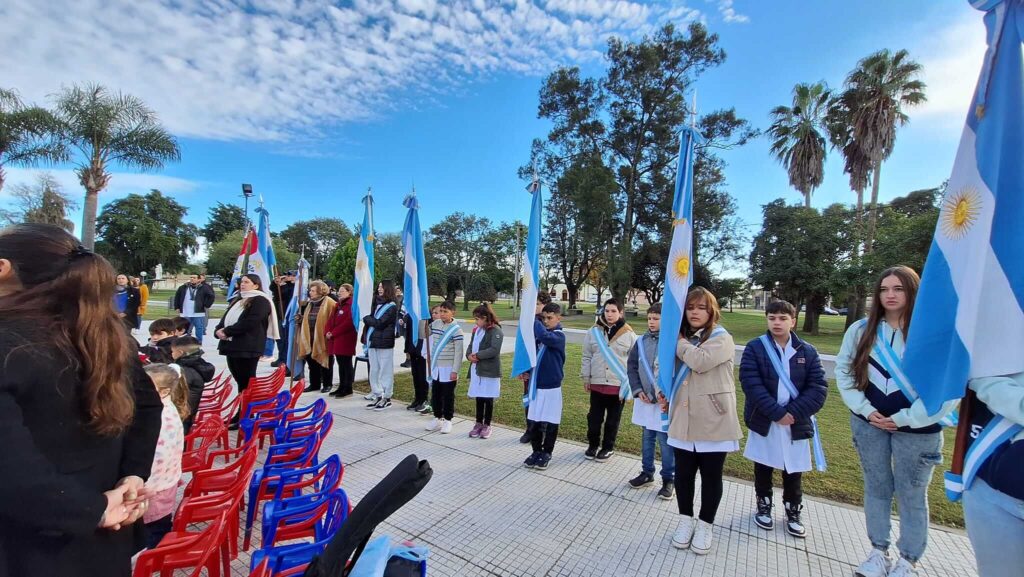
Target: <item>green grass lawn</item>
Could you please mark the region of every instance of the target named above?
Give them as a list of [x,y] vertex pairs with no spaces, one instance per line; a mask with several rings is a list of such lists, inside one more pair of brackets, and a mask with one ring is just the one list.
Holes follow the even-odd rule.
[[[828,471],[824,473],[810,472],[804,474],[804,489],[807,494],[856,505],[862,504],[863,496],[862,476],[858,457],[851,441],[850,415],[833,384],[825,406],[818,416],[820,430],[828,461]],[[581,346],[570,344],[567,348],[566,376],[563,386],[564,405],[562,422],[559,431],[561,437],[586,443],[586,415],[589,408],[589,398],[578,375],[581,358]],[[524,412],[521,405],[522,385],[518,380],[503,378],[502,396],[495,405],[494,422],[520,429],[525,426]],[[947,526],[963,528],[962,507],[946,500],[941,474],[945,467],[936,468],[930,488],[929,497],[932,521]],[[630,422],[632,408],[628,404],[624,411],[622,425],[617,442],[617,450],[640,455],[641,429]],[[730,455],[726,463],[726,475],[747,480],[753,480],[753,463],[743,458],[741,451]],[[475,402],[466,396],[468,384],[460,381],[456,398],[456,411],[463,415],[475,415]],[[396,398],[410,402],[413,397],[410,373],[396,375]],[[944,447],[944,466],[948,467],[951,456],[954,432],[947,429]],[[512,354],[504,354],[502,358],[504,373],[511,367]],[[737,379],[737,392],[741,416],[744,397]],[[564,446],[560,451],[571,450]]]

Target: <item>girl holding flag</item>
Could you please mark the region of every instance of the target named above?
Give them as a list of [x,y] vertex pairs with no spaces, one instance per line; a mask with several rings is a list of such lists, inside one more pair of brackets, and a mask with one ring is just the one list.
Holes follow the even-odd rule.
[[586,459],[592,459],[601,462],[607,461],[613,453],[625,400],[632,396],[626,369],[627,358],[637,338],[631,326],[626,323],[617,299],[611,298],[604,303],[603,312],[595,325],[586,334],[582,349],[581,376],[584,388],[590,394],[590,407],[587,418],[588,428],[588,447],[584,455]]
[[[720,310],[716,299],[710,291],[698,286],[690,290],[686,298],[682,334],[677,344],[676,355],[685,365],[680,374],[682,381],[676,388],[670,407],[663,400],[663,411],[669,411],[668,445],[673,446],[676,466],[675,481],[676,496],[681,519],[672,539],[672,545],[682,549],[689,548],[698,555],[708,554],[712,546],[712,527],[723,493],[723,472],[727,453],[738,450],[741,432],[738,420],[734,368],[735,345],[733,337],[720,324]],[[701,507],[698,519],[694,519],[695,480],[698,472],[701,476]]]
[[[914,270],[904,265],[884,270],[875,286],[869,316],[851,326],[846,332],[835,366],[836,381],[844,402],[851,411],[851,426],[854,444],[859,454],[864,477],[865,513],[868,537],[872,546],[869,556],[855,571],[859,577],[905,577],[916,573],[915,565],[923,555],[927,544],[929,518],[927,492],[934,467],[940,463],[943,440],[941,421],[954,410],[957,401],[948,402],[935,416],[930,416],[903,373],[901,363],[920,279]],[[897,545],[900,557],[894,564],[889,555],[892,502],[894,495],[899,505],[900,535]]]

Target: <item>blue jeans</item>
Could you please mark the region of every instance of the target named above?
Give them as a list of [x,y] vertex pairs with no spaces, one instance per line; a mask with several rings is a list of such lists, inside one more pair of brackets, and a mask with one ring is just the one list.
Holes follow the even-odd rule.
[[935,466],[941,463],[942,432],[923,434],[898,432],[890,433],[875,427],[859,417],[851,414],[851,424],[854,444],[859,454],[864,478],[864,505],[868,537],[874,548],[887,552],[890,542],[892,504],[894,495],[898,505],[900,521],[900,534],[897,545],[900,556],[913,563],[919,561],[923,555],[927,545],[929,514],[927,498],[928,487]]
[[963,495],[963,506],[968,535],[975,553],[979,575],[983,577],[1008,577],[1019,576],[1024,563],[1024,550],[1021,546],[1024,541],[1024,501],[1009,496],[990,487],[985,481],[976,478],[971,487]]
[[642,437],[642,471],[647,474],[653,476],[655,472],[655,444],[660,445],[662,460],[661,476],[664,481],[671,482],[674,480],[675,468],[675,463],[674,452],[667,442],[668,440],[667,433],[651,430],[644,427]]
[[206,332],[207,322],[207,316],[202,316],[186,317],[190,323],[189,333],[194,331],[195,338],[199,340],[202,345]]

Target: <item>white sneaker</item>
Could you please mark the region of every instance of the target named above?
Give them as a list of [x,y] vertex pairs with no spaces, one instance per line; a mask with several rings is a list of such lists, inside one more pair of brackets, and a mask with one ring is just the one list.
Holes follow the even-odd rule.
[[886,577],[890,574],[890,570],[892,563],[888,553],[873,548],[867,559],[856,568],[855,573],[856,577]]
[[448,420],[442,420],[440,431],[443,434],[447,434],[451,433],[452,429],[452,422]]
[[889,577],[909,577],[917,575],[916,566],[909,561],[901,557],[893,566],[889,573]]
[[712,545],[712,525],[698,519],[690,548],[693,553],[700,555],[705,555],[710,552]]
[[378,397],[373,393],[372,392],[363,396],[364,400],[371,401],[375,401]]
[[693,517],[682,515],[672,538],[672,545],[677,548],[682,549],[686,549],[690,547],[695,525]]
[[425,428],[425,430],[432,432],[436,431],[441,430],[442,426],[442,421],[434,417]]

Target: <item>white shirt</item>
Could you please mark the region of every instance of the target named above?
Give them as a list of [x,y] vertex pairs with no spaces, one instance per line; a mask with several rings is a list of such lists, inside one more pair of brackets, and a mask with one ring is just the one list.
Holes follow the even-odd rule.
[[[772,422],[767,436],[763,436],[751,430],[749,433],[744,456],[752,461],[791,473],[811,471],[810,441],[806,439],[793,441],[790,426]],[[776,350],[767,352],[769,354],[781,353],[782,368],[788,378],[790,374],[790,361],[796,354],[791,337],[784,346],[780,347],[773,339],[772,343]],[[781,405],[785,406],[791,399],[788,389],[779,382],[776,400]]]
[[182,304],[182,309],[181,316],[186,317],[205,316],[205,313],[195,313],[195,303],[194,299],[198,292],[198,287],[187,286],[185,292]]

